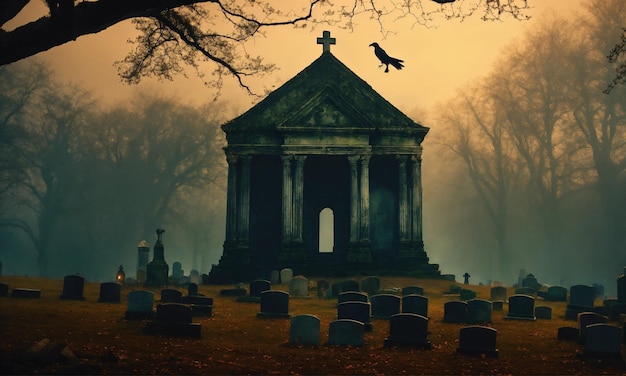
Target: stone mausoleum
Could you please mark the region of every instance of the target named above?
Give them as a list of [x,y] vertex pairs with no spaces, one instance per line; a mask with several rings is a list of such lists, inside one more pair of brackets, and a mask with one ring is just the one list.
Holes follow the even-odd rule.
[[393,275],[440,277],[438,265],[429,263],[422,237],[422,221],[421,144],[429,129],[413,121],[383,98],[330,52],[330,45],[336,41],[326,32],[316,41],[324,46],[321,56],[298,74],[245,113],[221,126],[227,137],[225,152],[228,165],[226,235],[221,260],[211,269],[210,280],[218,283],[242,281],[269,277],[271,271],[289,267],[296,273],[312,276]]

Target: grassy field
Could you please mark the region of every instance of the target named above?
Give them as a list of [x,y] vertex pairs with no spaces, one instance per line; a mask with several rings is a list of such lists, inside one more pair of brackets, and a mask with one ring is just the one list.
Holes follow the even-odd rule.
[[[506,305],[503,312],[494,311],[489,326],[497,329],[498,358],[457,354],[459,331],[465,324],[443,323],[443,304],[451,298],[442,294],[451,286],[449,281],[402,278],[382,278],[382,288],[416,285],[423,287],[429,300],[429,337],[433,349],[383,348],[383,342],[390,328],[386,320],[373,320],[373,331],[366,333],[364,347],[339,347],[335,346],[297,347],[288,344],[290,320],[286,319],[258,319],[259,303],[238,303],[235,298],[219,297],[219,290],[233,286],[199,286],[199,292],[214,299],[213,317],[194,317],[194,321],[202,325],[202,339],[169,338],[144,334],[144,322],[128,322],[123,320],[128,292],[142,287],[123,286],[121,303],[98,303],[99,283],[85,283],[85,301],[68,301],[59,299],[62,289],[63,280],[0,276],[0,282],[9,284],[9,295],[12,287],[42,289],[41,299],[0,298],[0,370],[4,374],[100,373],[105,374],[264,374],[292,374],[321,375],[331,374],[450,375],[505,374],[521,375],[590,374],[622,374],[626,372],[623,362],[585,360],[578,357],[583,348],[574,342],[557,341],[557,329],[563,326],[576,326],[576,322],[564,320],[565,303],[537,300],[535,305],[547,305],[553,308],[553,320],[522,321],[505,320]],[[318,299],[313,291],[308,298],[291,298],[289,305],[290,315],[313,314],[321,319],[321,343],[328,341],[328,324],[336,318],[336,299]],[[24,356],[25,350],[44,339],[71,348],[82,366],[54,363],[37,363]],[[489,286],[465,286],[477,292],[477,298],[489,299]],[[286,290],[287,286],[279,285],[272,288]],[[158,300],[160,289],[153,289]],[[514,293],[510,287],[508,297]]]

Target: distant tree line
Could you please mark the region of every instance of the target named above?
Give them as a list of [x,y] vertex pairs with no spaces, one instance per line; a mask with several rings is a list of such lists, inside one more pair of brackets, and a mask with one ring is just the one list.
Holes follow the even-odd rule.
[[565,274],[568,268],[591,271],[594,266],[626,265],[626,92],[624,86],[614,86],[608,95],[605,90],[619,64],[606,59],[607,52],[619,42],[620,31],[626,23],[626,11],[620,0],[595,0],[585,5],[584,13],[573,19],[550,19],[526,33],[523,39],[508,47],[490,74],[459,92],[458,96],[443,106],[437,123],[442,126],[436,140],[451,159],[449,174],[451,184],[471,185],[473,189],[457,200],[474,200],[475,205],[466,226],[490,225],[481,229],[484,260],[491,259],[494,274],[503,269],[511,276],[522,266]]
[[51,80],[51,73],[36,62],[0,67],[0,154],[0,229],[12,229],[26,234],[37,254],[37,268],[41,276],[80,272],[95,275],[104,264],[112,268],[129,261],[134,265],[137,243],[144,238],[152,243],[156,226],[164,226],[186,240],[184,245],[198,262],[201,253],[206,255],[212,223],[220,222],[223,198],[224,164],[220,113],[216,105],[196,108],[181,104],[172,99],[149,95],[138,97],[132,105],[120,105],[104,110],[78,87],[64,86]]

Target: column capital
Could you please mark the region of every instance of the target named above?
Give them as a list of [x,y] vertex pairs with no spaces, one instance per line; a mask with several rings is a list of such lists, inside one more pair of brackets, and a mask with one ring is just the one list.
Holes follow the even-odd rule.
[[294,158],[296,162],[297,165],[302,166],[304,163],[307,157],[307,155],[295,155]]
[[347,158],[350,165],[356,165],[356,164],[360,158],[360,156],[356,155],[348,155]]
[[231,165],[237,163],[239,156],[238,154],[226,153],[226,159],[228,164]]
[[281,155],[281,159],[284,165],[290,164],[294,157],[293,155],[289,154],[283,154],[285,155]]
[[360,159],[362,166],[363,164],[368,165],[371,159],[371,155],[369,154],[364,154],[366,155],[362,155],[361,154]]
[[406,155],[396,155],[396,159],[398,160],[399,164],[405,164],[407,162],[408,158],[408,156]]
[[421,154],[415,154],[417,155],[412,155],[410,156],[410,160],[415,163],[421,163],[422,161]]

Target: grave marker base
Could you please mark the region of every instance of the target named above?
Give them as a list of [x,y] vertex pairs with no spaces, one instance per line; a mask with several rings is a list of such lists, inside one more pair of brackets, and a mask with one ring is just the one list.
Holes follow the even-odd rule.
[[12,292],[11,297],[16,298],[22,298],[39,299],[41,296],[41,290],[32,289],[24,288],[13,288]]

